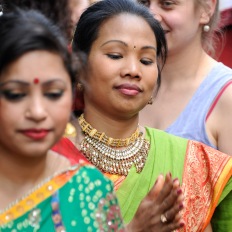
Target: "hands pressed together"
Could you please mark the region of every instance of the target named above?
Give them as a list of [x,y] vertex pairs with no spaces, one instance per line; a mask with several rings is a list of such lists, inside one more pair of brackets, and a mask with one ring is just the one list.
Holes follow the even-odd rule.
[[153,187],[147,195],[140,204],[138,209],[133,219],[127,226],[127,232],[140,232],[144,231],[151,232],[169,232],[183,227],[184,223],[179,212],[184,208],[183,201],[184,200],[183,193],[180,187],[179,179],[172,179],[171,175],[169,172],[164,179],[164,175],[159,175],[156,182]]

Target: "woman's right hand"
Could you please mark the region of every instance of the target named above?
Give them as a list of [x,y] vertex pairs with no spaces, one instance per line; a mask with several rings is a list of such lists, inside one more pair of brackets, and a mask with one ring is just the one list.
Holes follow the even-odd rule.
[[154,186],[140,204],[136,213],[134,217],[130,223],[126,226],[126,231],[131,232],[140,232],[144,231],[151,232],[169,232],[180,228],[184,226],[184,223],[179,212],[184,208],[183,201],[184,198],[180,185],[178,178],[173,180],[170,173],[166,175],[165,181],[163,175],[159,176]]

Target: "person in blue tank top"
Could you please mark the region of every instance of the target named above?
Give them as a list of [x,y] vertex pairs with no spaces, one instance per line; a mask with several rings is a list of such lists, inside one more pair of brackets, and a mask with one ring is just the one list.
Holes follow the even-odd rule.
[[190,139],[197,140],[228,154],[232,155],[232,147],[231,143],[232,131],[232,123],[231,119],[232,111],[232,70],[226,66],[212,58],[213,52],[213,34],[217,27],[219,16],[218,1],[207,1],[185,0],[179,1],[137,0],[142,4],[150,8],[155,17],[159,20],[165,32],[168,45],[168,57],[165,65],[162,71],[162,77],[160,89],[153,97],[153,104],[146,107],[142,112],[140,116],[140,124],[160,129],[172,134]]

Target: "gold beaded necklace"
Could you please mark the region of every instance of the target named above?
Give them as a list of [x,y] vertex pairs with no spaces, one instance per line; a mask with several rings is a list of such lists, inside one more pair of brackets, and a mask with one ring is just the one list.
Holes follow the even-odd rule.
[[99,132],[94,128],[84,119],[84,115],[83,114],[79,117],[78,121],[83,133],[85,134],[85,138],[81,141],[81,150],[84,154],[88,160],[101,170],[101,171],[113,174],[117,174],[126,176],[133,164],[135,165],[137,174],[141,172],[145,164],[151,143],[142,137],[143,133],[139,132],[139,127],[129,138],[123,139],[115,139],[107,137],[104,133]]
[[129,138],[121,139],[116,139],[106,136],[104,132],[99,132],[88,123],[85,119],[83,114],[80,114],[82,115],[78,118],[79,124],[81,128],[84,133],[85,134],[97,140],[102,142],[102,143],[112,147],[123,147],[127,146],[131,144],[140,136],[139,127],[136,130]]

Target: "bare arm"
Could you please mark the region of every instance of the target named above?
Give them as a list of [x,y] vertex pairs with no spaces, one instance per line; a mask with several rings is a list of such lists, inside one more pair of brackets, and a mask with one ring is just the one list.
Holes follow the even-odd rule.
[[207,133],[211,142],[217,146],[219,150],[227,154],[232,155],[232,140],[231,142],[232,134],[232,84],[230,84],[225,90],[221,96],[212,112],[207,121],[206,124]]

